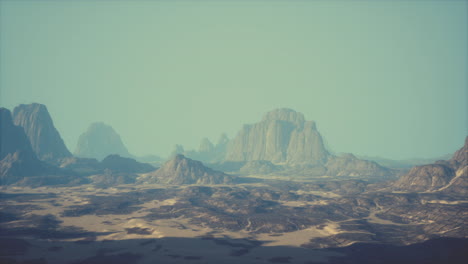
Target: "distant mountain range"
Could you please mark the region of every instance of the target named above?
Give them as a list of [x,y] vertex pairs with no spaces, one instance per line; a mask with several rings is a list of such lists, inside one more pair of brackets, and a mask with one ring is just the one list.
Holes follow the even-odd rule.
[[[158,170],[149,165],[137,162],[124,145],[122,140],[113,128],[103,123],[93,123],[86,132],[80,136],[74,158],[67,149],[44,104],[33,104],[17,106],[12,114],[8,109],[1,108],[1,166],[0,175],[5,183],[21,182],[24,177],[35,176],[68,175],[58,182],[70,182],[73,177],[86,177],[90,175],[102,175],[106,171],[106,175],[122,173],[132,175],[132,179],[136,181],[137,174],[146,173],[153,176],[146,181],[170,184],[190,184],[194,183],[213,184],[232,182],[232,177],[220,171],[226,171],[244,175],[255,174],[349,177],[373,177],[377,179],[391,179],[401,172],[383,166],[374,161],[361,159],[351,154],[333,155],[325,149],[322,138],[314,121],[306,121],[302,114],[287,108],[276,109],[265,114],[261,122],[243,126],[234,139],[229,140],[224,133],[215,145],[207,139],[203,139],[197,151],[184,151],[182,146],[178,146],[174,152],[171,159]],[[464,172],[464,163],[460,160],[464,152],[462,151],[459,158],[414,168],[397,182],[395,187],[408,190],[426,190],[427,181],[432,183],[432,190],[441,189],[455,180],[464,179],[458,175]],[[156,156],[146,159],[160,162]],[[435,175],[436,179],[428,180],[429,175]],[[219,172],[207,167],[217,168]],[[205,165],[196,160],[201,160]]]

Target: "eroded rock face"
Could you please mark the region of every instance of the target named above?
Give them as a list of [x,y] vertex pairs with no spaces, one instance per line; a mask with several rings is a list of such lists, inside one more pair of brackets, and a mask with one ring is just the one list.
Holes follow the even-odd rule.
[[383,167],[376,163],[371,161],[359,159],[352,154],[348,153],[340,156],[330,156],[326,165],[327,171],[327,175],[334,176],[364,176],[387,177],[393,175],[391,171],[387,168]]
[[14,125],[12,118],[11,113],[8,109],[4,108],[0,108],[0,161],[6,156],[11,153],[15,153],[16,151],[33,152],[32,148],[23,128],[18,126]]
[[305,121],[303,114],[284,108],[274,110],[266,114],[261,122],[251,125],[245,125],[228,146],[226,157],[226,161],[242,161],[265,160],[274,163],[301,164],[321,164],[325,163],[328,157],[328,153],[325,148],[320,134],[317,130],[314,121]]
[[117,154],[123,157],[131,157],[127,149],[123,143],[120,137],[111,126],[110,126],[100,122],[91,124],[87,131],[80,136],[78,142],[76,150],[74,154],[79,157],[91,158],[95,158],[99,160],[103,159],[107,156],[113,154]]
[[398,180],[395,185],[397,187],[405,190],[418,191],[434,191],[439,189],[443,187],[449,183],[451,179],[455,176],[454,170],[449,166],[441,164],[430,164],[426,165],[414,167],[405,175]]
[[407,174],[402,176],[399,180],[394,183],[395,190],[425,192],[438,192],[455,193],[464,195],[468,194],[468,136],[465,141],[465,145],[453,155],[452,159],[445,161],[439,161],[435,163],[421,166],[413,167]]
[[14,124],[23,128],[28,138],[33,150],[39,159],[50,163],[57,164],[62,159],[72,156],[54,125],[46,106],[38,103],[34,103],[30,104],[22,104],[14,108],[13,115]]
[[0,184],[11,184],[20,181],[25,177],[42,176],[58,173],[58,169],[39,160],[36,156],[22,127],[14,125],[11,113],[8,109],[0,108]]
[[204,166],[201,162],[187,158],[184,156],[179,154],[167,162],[159,169],[151,173],[148,178],[144,180],[144,182],[151,183],[178,184],[224,184],[232,182],[232,176],[230,176],[221,172],[213,170]]

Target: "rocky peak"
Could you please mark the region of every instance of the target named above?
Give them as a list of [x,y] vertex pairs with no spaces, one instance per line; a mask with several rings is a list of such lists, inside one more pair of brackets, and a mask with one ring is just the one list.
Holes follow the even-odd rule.
[[465,139],[465,143],[463,147],[454,153],[453,158],[452,156],[452,161],[454,161],[456,162],[458,167],[463,167],[468,166],[468,135]]
[[80,136],[78,142],[76,150],[75,155],[79,157],[94,158],[101,160],[107,156],[113,154],[117,154],[123,157],[132,157],[123,143],[119,134],[110,126],[106,124],[101,122],[97,122],[90,125],[87,131]]
[[468,138],[467,136],[464,146],[454,154],[451,160],[445,161],[438,161],[432,164],[413,167],[409,172],[398,179],[393,186],[396,190],[424,192],[445,192],[455,194],[468,195]]
[[177,184],[218,184],[229,183],[232,181],[232,177],[222,172],[216,171],[206,167],[199,161],[190,159],[181,154],[178,154],[164,164],[157,170],[149,175],[149,179],[145,182],[154,183]]
[[21,151],[29,153],[33,152],[29,141],[22,127],[14,125],[12,117],[10,110],[4,108],[0,108],[0,160],[4,159],[8,154],[12,154],[18,151]]
[[29,140],[33,150],[39,159],[52,163],[57,163],[62,159],[72,156],[54,125],[51,117],[45,105],[34,103],[30,104],[22,104],[14,108],[13,115],[14,124],[23,128]]

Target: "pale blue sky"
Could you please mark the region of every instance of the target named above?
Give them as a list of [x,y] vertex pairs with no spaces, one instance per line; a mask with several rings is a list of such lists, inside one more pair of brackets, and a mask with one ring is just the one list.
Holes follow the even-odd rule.
[[4,1],[0,2],[0,104],[11,109],[17,104],[35,102],[46,104],[69,149],[74,151],[78,137],[91,122],[102,121],[113,126],[133,154],[168,154],[175,143],[182,144],[188,149],[197,147],[201,138],[208,137],[214,142],[223,131],[232,138],[244,123],[259,121],[264,113],[277,107],[288,107],[304,113],[307,119],[316,121],[318,128],[334,151],[401,159],[415,157],[435,157],[450,153],[461,147],[468,132],[467,56],[467,1],[105,1]]

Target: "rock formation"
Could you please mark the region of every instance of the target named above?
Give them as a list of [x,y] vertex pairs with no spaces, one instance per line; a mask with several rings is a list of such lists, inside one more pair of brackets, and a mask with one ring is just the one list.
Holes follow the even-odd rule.
[[207,163],[218,163],[224,161],[226,154],[226,149],[229,142],[227,135],[224,133],[222,133],[215,146],[208,138],[203,138],[200,143],[198,150],[193,150],[185,151],[182,145],[176,145],[172,152],[171,157],[173,157],[177,154],[182,154],[187,157]]
[[0,108],[0,184],[11,184],[22,180],[26,177],[43,176],[55,174],[59,173],[59,170],[53,166],[39,160],[33,150],[23,128],[19,126],[14,125],[10,111],[4,108]]
[[394,186],[397,190],[423,192],[442,192],[455,193],[464,195],[468,194],[468,136],[465,140],[465,145],[453,155],[452,159],[445,161],[441,161],[431,164],[413,167],[408,173],[402,176],[399,180],[395,182]]
[[187,158],[185,156],[178,154],[172,159],[166,162],[162,167],[148,175],[143,181],[147,183],[156,183],[180,185],[181,184],[227,184],[232,182],[232,176],[222,173],[224,172],[215,171],[204,166],[201,162]]
[[330,176],[340,176],[377,177],[388,177],[393,175],[392,171],[387,168],[381,166],[375,162],[356,158],[353,154],[348,153],[338,156],[330,156],[325,166],[326,166],[327,170],[326,174]]
[[101,160],[107,156],[113,154],[117,154],[123,157],[132,157],[129,153],[127,149],[124,145],[119,135],[115,131],[112,127],[100,122],[91,124],[87,131],[80,136],[78,142],[76,150],[74,154],[79,157],[91,158],[95,158]]
[[285,163],[289,165],[306,164],[324,164],[327,160],[329,154],[325,148],[320,134],[316,128],[315,122],[305,120],[302,114],[290,109],[283,108],[274,110],[268,113],[263,117],[262,121],[251,125],[245,125],[227,147],[226,161],[243,161],[264,160],[269,161],[275,164],[281,163]]
[[47,109],[45,105],[35,103],[30,104],[22,104],[14,108],[13,115],[14,124],[23,128],[28,138],[33,150],[39,159],[53,164],[57,164],[63,158],[71,157],[71,154],[65,145],[63,140],[55,127]]
[[145,163],[141,163],[131,158],[119,157],[121,156],[113,154],[108,156],[101,161],[101,166],[105,169],[109,170],[113,172],[126,173],[145,173],[150,172],[157,169],[150,165]]

